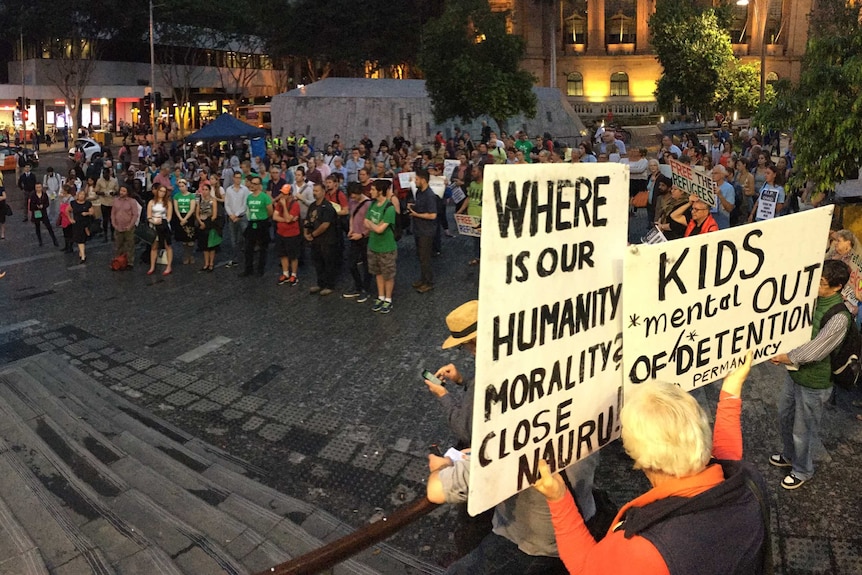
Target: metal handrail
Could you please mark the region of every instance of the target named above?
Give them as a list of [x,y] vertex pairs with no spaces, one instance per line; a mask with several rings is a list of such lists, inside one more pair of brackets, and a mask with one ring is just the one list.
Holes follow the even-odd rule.
[[330,568],[348,559],[362,550],[388,538],[405,526],[434,510],[438,505],[429,501],[426,497],[422,497],[414,502],[375,522],[365,526],[349,534],[322,547],[286,562],[272,567],[256,575],[312,575]]

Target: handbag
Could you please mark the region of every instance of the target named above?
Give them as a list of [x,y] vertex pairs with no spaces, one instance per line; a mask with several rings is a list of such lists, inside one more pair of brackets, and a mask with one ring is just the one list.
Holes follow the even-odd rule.
[[636,208],[643,208],[647,207],[649,196],[648,191],[640,191],[632,197],[630,201],[631,207]]
[[222,236],[217,232],[215,228],[209,230],[207,245],[208,248],[213,248],[217,247],[221,244],[223,240]]
[[4,202],[4,207],[5,215],[8,217],[13,215],[13,212],[10,205],[6,202]]
[[157,237],[157,232],[155,228],[149,225],[138,225],[135,229],[135,236],[143,242],[149,245],[153,244]]

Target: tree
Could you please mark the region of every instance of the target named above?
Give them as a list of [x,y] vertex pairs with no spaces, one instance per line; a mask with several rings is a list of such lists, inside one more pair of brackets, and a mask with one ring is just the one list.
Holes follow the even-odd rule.
[[862,29],[859,5],[841,0],[818,0],[811,15],[808,46],[803,60],[799,86],[793,87],[785,84],[780,87],[773,103],[765,108],[760,116],[765,121],[779,122],[786,114],[786,125],[793,126],[796,176],[800,181],[813,180],[818,192],[832,191],[837,183],[857,174],[862,160],[862,84]]
[[419,65],[426,79],[426,88],[431,100],[435,120],[439,122],[458,117],[468,122],[481,115],[489,115],[503,129],[508,118],[522,113],[530,117],[535,117],[537,102],[532,89],[535,78],[518,67],[526,48],[521,38],[507,33],[505,15],[490,10],[487,0],[463,0],[458,2],[448,2],[444,13],[424,28],[419,56]]
[[359,76],[395,66],[404,66],[409,69],[415,65],[418,49],[416,38],[426,21],[440,12],[439,3],[433,0],[401,0],[395,3],[388,0],[366,0],[358,10],[354,0],[297,0],[283,5],[265,22],[268,28],[263,34],[270,54],[275,57],[298,57],[304,60],[308,81],[314,82],[335,73],[351,76]]
[[94,69],[106,46],[135,25],[136,12],[120,3],[109,0],[93,0],[83,3],[72,0],[52,0],[52,2],[38,2],[28,3],[7,1],[3,3],[2,10],[4,23],[23,34],[26,43],[35,43],[51,54],[51,61],[46,63],[46,76],[58,88],[71,112],[68,124],[71,133],[75,133],[80,122],[81,104]]
[[651,41],[663,70],[655,93],[660,109],[670,111],[676,101],[697,114],[703,115],[712,110],[716,102],[717,89],[723,81],[722,76],[729,63],[735,62],[729,35],[724,24],[724,13],[712,8],[702,8],[690,0],[659,0],[656,4],[656,11],[649,21]]
[[[715,92],[714,109],[721,111],[737,111],[740,118],[750,118],[759,107],[759,87],[760,81],[759,64],[742,64],[738,59],[734,58],[724,66],[720,74],[719,82]],[[767,99],[775,95],[771,86],[767,86],[766,95]]]

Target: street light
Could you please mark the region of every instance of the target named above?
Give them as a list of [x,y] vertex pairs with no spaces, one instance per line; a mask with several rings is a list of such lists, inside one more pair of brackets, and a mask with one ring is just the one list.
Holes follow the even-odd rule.
[[[766,15],[763,10],[766,4],[766,0],[754,0],[755,15],[757,19],[761,37],[760,46],[760,85],[759,100],[762,105],[765,97],[765,74],[766,52],[766,41],[765,37],[766,27]],[[737,0],[736,5],[741,6],[749,6],[749,0]]]

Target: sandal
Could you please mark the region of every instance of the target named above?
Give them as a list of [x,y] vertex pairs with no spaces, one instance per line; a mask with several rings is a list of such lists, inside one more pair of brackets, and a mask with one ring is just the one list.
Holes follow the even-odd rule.
[[862,400],[855,400],[851,401],[851,404],[853,407],[862,408]]
[[862,414],[856,414],[855,416],[856,420],[861,421],[862,421]]
[[470,266],[475,266],[480,264],[478,263],[480,263],[478,258],[475,258],[471,260],[470,261],[468,264]]

